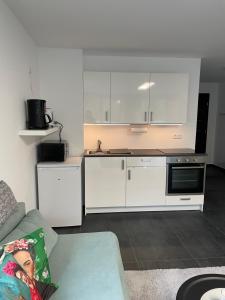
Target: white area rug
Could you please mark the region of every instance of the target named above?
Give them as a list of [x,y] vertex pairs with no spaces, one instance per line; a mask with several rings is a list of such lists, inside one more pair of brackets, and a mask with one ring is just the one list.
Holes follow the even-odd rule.
[[179,269],[162,269],[158,270],[136,271],[125,271],[126,280],[131,300],[176,300],[176,295],[179,288],[186,280],[194,276],[202,274],[210,273],[225,274],[225,267],[209,267],[205,268],[201,268]]

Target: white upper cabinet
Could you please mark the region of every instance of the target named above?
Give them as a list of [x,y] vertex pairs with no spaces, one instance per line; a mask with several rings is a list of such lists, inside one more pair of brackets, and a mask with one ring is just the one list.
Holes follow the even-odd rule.
[[84,72],[84,122],[93,124],[98,123],[109,123],[110,121],[110,72]]
[[185,123],[187,116],[188,93],[189,87],[189,78],[188,74],[180,73],[152,73],[150,78],[153,85],[151,86],[150,91],[150,108],[149,113],[150,123],[166,123],[170,124],[175,123]]
[[185,123],[187,116],[188,97],[189,87],[189,75],[185,73],[145,73],[103,72],[89,72],[84,72],[84,122],[92,124],[103,123],[126,124],[168,124]]
[[122,73],[112,72],[111,75],[111,123],[148,123],[149,97],[149,88],[146,88],[146,82],[148,85],[149,79],[149,74],[145,73]]

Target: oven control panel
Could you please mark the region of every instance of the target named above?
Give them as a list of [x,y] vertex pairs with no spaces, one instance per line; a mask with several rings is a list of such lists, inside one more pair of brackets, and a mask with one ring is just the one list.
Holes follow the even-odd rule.
[[190,155],[192,156],[187,156],[167,157],[166,162],[168,163],[177,164],[175,163],[180,164],[188,164],[188,163],[192,164],[197,163],[197,164],[202,163],[200,164],[205,163],[206,163],[206,156],[196,156]]

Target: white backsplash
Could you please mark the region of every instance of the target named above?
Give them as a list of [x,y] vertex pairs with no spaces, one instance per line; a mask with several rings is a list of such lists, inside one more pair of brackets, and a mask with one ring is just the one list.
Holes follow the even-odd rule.
[[132,133],[129,126],[114,126],[106,125],[108,126],[98,125],[84,125],[84,149],[95,149],[99,138],[102,142],[102,149],[128,148],[132,149],[157,148],[194,148],[194,143],[193,134],[190,134],[192,130],[186,126],[148,126],[148,129],[146,133]]

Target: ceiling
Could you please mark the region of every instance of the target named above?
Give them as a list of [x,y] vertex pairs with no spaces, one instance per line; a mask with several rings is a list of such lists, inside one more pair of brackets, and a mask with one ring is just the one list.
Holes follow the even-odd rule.
[[136,55],[168,56],[179,57],[202,57],[201,81],[225,82],[225,0],[219,0],[5,0],[6,4],[10,7],[32,37],[39,46],[71,48],[80,48],[97,51],[115,53],[128,53]]

